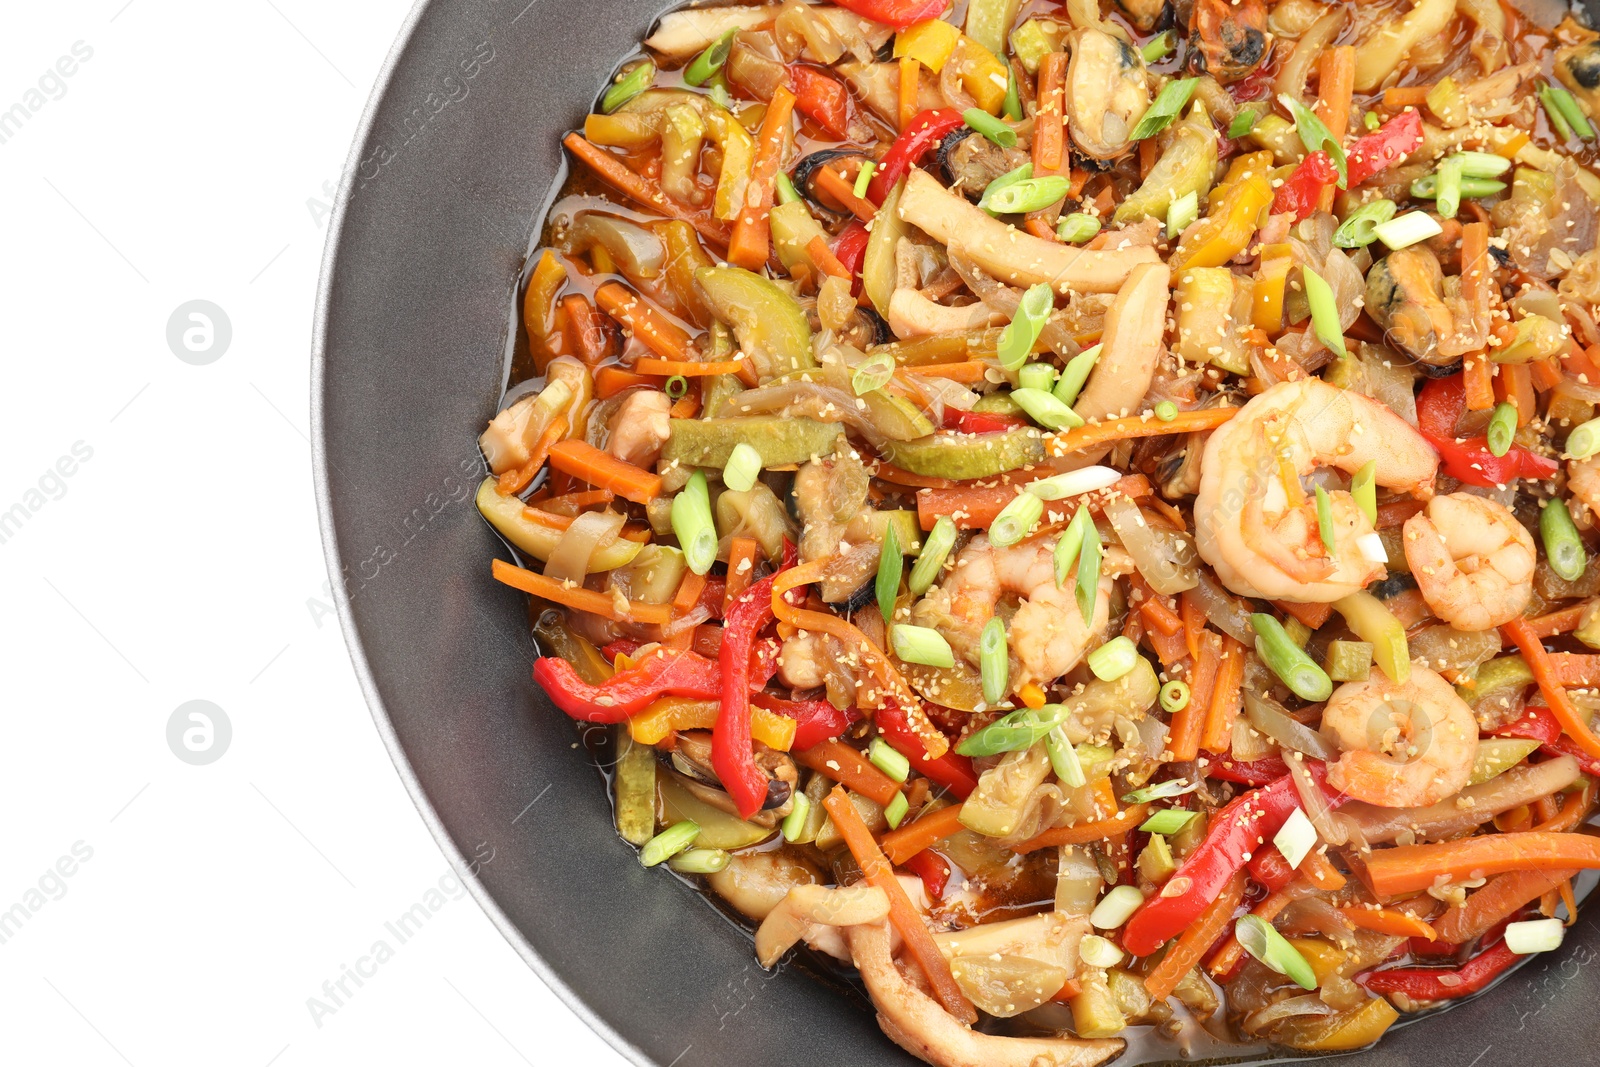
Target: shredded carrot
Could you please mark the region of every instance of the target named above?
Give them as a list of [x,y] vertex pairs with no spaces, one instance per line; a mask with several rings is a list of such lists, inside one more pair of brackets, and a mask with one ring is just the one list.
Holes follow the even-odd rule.
[[991,364],[983,361],[962,361],[964,362],[925,365],[903,368],[907,373],[922,377],[939,377],[963,384],[974,384],[984,381],[985,373]]
[[1525,365],[1528,369],[1534,389],[1539,392],[1546,392],[1562,382],[1564,374],[1561,362],[1556,355],[1548,358],[1534,361]]
[[767,106],[757,138],[757,145],[744,203],[740,210],[730,238],[727,258],[730,263],[752,271],[759,270],[766,263],[770,249],[770,233],[768,219],[775,195],[774,180],[791,137],[791,123],[796,97],[787,86],[779,85]]
[[1049,847],[1089,843],[1122,835],[1134,829],[1146,820],[1153,810],[1149,804],[1133,804],[1106,818],[1084,822],[1072,826],[1053,828],[1011,847],[1014,852],[1026,853]]
[[1384,108],[1391,111],[1398,111],[1408,107],[1421,108],[1426,102],[1426,96],[1433,86],[1412,86],[1410,87],[1397,87],[1386,89],[1383,94],[1382,101]]
[[1324,603],[1299,603],[1284,601],[1272,601],[1273,605],[1291,616],[1312,630],[1317,630],[1328,620],[1333,610],[1332,605]]
[[571,294],[560,299],[558,306],[564,314],[566,331],[570,341],[570,347],[585,364],[594,366],[612,354],[610,333],[587,297],[580,294]]
[[1035,118],[1032,152],[1035,177],[1058,174],[1066,164],[1063,112],[1063,98],[1068,56],[1063,52],[1049,52],[1041,58],[1038,75],[1037,92],[1038,109]]
[[1035,683],[1029,682],[1018,691],[1018,697],[1026,707],[1036,709],[1044,706],[1047,702],[1047,695],[1042,688]]
[[902,56],[899,61],[899,74],[897,98],[897,112],[898,128],[902,133],[910,126],[918,111],[918,103],[920,95],[920,62],[915,56]]
[[1206,631],[1207,616],[1199,597],[1188,590],[1180,596],[1179,605],[1186,647],[1191,659],[1199,660],[1200,652],[1201,635]]
[[915,488],[933,488],[937,489],[958,488],[961,483],[944,478],[916,474],[895,466],[883,460],[879,460],[873,474],[875,478],[900,486]]
[[1172,435],[1215,429],[1236,415],[1240,409],[1236,407],[1213,407],[1180,412],[1170,421],[1163,422],[1152,413],[1102,421],[1046,436],[1050,456],[1062,456],[1093,447],[1125,439]]
[[1466,409],[1470,411],[1490,410],[1495,406],[1493,380],[1494,366],[1486,354],[1480,354],[1475,358],[1468,358],[1463,361],[1463,375],[1466,397]]
[[503,495],[514,495],[526,488],[544,465],[552,447],[566,435],[570,427],[569,416],[562,414],[554,418],[530,451],[530,458],[522,467],[506,471],[499,477],[497,488]]
[[608,489],[620,496],[638,503],[646,503],[660,496],[662,488],[661,476],[620,460],[580,440],[568,439],[558,443],[549,450],[551,466],[599,488]]
[[703,574],[697,574],[691,570],[686,570],[679,587],[671,602],[671,606],[675,614],[680,615],[685,614],[697,604],[707,584],[707,577]]
[[705,238],[725,247],[730,240],[730,228],[727,223],[717,220],[706,210],[687,207],[670,198],[655,184],[630,169],[613,155],[590,142],[578,133],[570,133],[562,140],[565,147],[609,185],[644,206],[667,216],[690,223]]
[[638,374],[669,376],[679,375],[686,377],[736,374],[743,366],[744,360],[706,361],[682,361],[671,359],[652,357],[641,357],[634,362],[634,369]]
[[1145,978],[1145,987],[1152,999],[1159,1002],[1169,996],[1184,977],[1227,930],[1235,910],[1242,901],[1248,879],[1245,870],[1236,872],[1214,899],[1169,949],[1161,961]]
[[1196,758],[1222,665],[1223,635],[1207,630],[1200,638],[1200,653],[1190,673],[1189,684],[1191,695],[1187,704],[1172,715],[1170,723],[1170,738],[1168,746],[1172,752],[1174,761],[1184,761]]
[[846,280],[853,280],[853,274],[832,252],[823,236],[819,234],[811,239],[806,246],[806,252],[818,272]]
[[1242,688],[1246,650],[1244,645],[1230,636],[1223,635],[1224,650],[1210,702],[1206,712],[1200,746],[1207,752],[1221,754],[1229,751],[1234,724],[1242,708]]
[[1346,885],[1347,879],[1320,850],[1313,849],[1302,859],[1299,870],[1304,877],[1319,889],[1327,891],[1338,891]]
[[1437,937],[1448,943],[1465,943],[1481,935],[1575,873],[1573,869],[1558,869],[1550,871],[1512,871],[1496,876],[1468,896],[1463,906],[1450,908],[1431,925]]
[[[1491,288],[1494,284],[1489,256],[1489,225],[1484,222],[1474,222],[1462,227],[1460,287],[1461,296],[1469,311],[1476,329],[1485,333],[1491,328]],[[1482,365],[1485,369],[1477,372],[1480,376],[1489,374],[1487,358],[1478,358],[1468,363]],[[1471,409],[1472,389],[1481,385],[1468,377],[1469,405]]]
[[1056,240],[1055,233],[1042,213],[1038,212],[1030,212],[1024,219],[1023,228],[1032,235],[1047,240]]
[[[669,361],[692,362],[698,353],[689,334],[648,303],[645,299],[619,283],[609,281],[596,291],[596,300],[606,312],[627,328],[652,351]],[[651,373],[641,368],[640,373]]]
[[953,804],[921,816],[913,822],[906,824],[884,836],[880,843],[884,852],[893,864],[902,865],[914,855],[959,832],[964,828],[960,822],[961,804]]
[[627,389],[637,387],[654,387],[660,385],[660,380],[630,371],[614,364],[599,368],[595,373],[595,394],[598,399],[607,399]]
[[[1252,914],[1270,923],[1274,920],[1294,901],[1305,894],[1305,884],[1297,878],[1284,887],[1269,894],[1251,909]],[[1220,977],[1228,974],[1239,961],[1244,951],[1234,934],[1230,933],[1207,965],[1207,969],[1213,977]]]
[[1401,846],[1375,850],[1367,860],[1368,875],[1377,894],[1392,896],[1426,889],[1442,878],[1461,881],[1518,870],[1600,869],[1600,839],[1585,834],[1530,831],[1486,835],[1448,842]]
[[700,392],[698,387],[690,387],[669,409],[669,419],[691,419],[696,417],[700,410]]
[[976,1012],[955,981],[947,961],[895,875],[893,870],[842,786],[835,786],[823,803],[867,881],[883,890],[890,902],[890,920],[903,939],[908,954],[923,972],[935,998],[945,1010],[958,1020],[969,1025],[977,1020]]
[[543,499],[539,505],[545,511],[559,515],[575,516],[588,506],[609,504],[616,495],[608,490],[592,489]]
[[1515,159],[1523,147],[1530,143],[1531,139],[1530,135],[1524,131],[1518,131],[1516,134],[1503,143],[1496,147],[1491,147],[1491,151],[1507,159]]
[[760,546],[754,537],[738,536],[731,539],[728,552],[726,590],[724,610],[752,583]]
[[1557,685],[1564,687],[1577,687],[1586,688],[1600,686],[1600,654],[1554,653],[1549,655],[1551,667],[1551,677]]
[[1600,758],[1600,741],[1590,729],[1586,716],[1579,713],[1554,673],[1551,659],[1539,639],[1530,630],[1526,619],[1519,617],[1501,627],[1501,632],[1518,646],[1551,710],[1564,730],[1589,757]]
[[1411,937],[1422,937],[1430,941],[1439,938],[1435,928],[1417,917],[1399,910],[1368,907],[1360,904],[1344,906],[1338,909],[1352,925],[1359,929],[1396,936]]
[[562,582],[497,559],[492,562],[492,575],[498,581],[545,600],[617,621],[662,626],[670,621],[671,605],[623,601],[627,610],[619,610],[619,602],[610,595]]
[[[1336,143],[1342,143],[1348,130],[1356,63],[1355,47],[1346,45],[1333,48],[1323,53],[1319,60],[1319,75],[1318,94],[1314,111],[1328,129]],[[1331,185],[1323,189],[1318,206],[1320,211],[1332,211],[1336,189]]]
[[1534,827],[1534,830],[1544,832],[1566,832],[1574,829],[1586,819],[1594,799],[1596,788],[1594,779],[1585,777],[1581,788],[1567,795],[1560,810],[1555,817]]
[[1183,621],[1167,602],[1167,598],[1148,590],[1147,586],[1140,577],[1137,583],[1143,585],[1147,595],[1140,604],[1140,609],[1150,627],[1168,636],[1178,634],[1183,628]]
[[852,184],[831,166],[824,165],[817,168],[812,175],[819,191],[824,192],[846,210],[850,212],[863,222],[871,222],[876,214],[876,207],[863,198],[855,195]]
[[881,806],[889,804],[900,791],[899,785],[875,766],[857,748],[837,740],[827,740],[801,752],[793,753],[794,757],[804,765],[870,799]]
[[1572,926],[1576,921],[1578,913],[1575,897],[1570,877],[1562,881],[1557,888],[1562,902],[1566,907],[1568,912],[1567,926]]

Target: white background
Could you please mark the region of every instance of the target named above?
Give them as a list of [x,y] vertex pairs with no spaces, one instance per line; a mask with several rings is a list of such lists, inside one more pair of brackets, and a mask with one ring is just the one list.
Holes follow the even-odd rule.
[[[0,145],[3,382],[0,386],[0,514],[20,505],[0,534],[0,597],[6,731],[0,743],[0,921],[1,1061],[11,1063],[273,1065],[465,1061],[485,1064],[624,1063],[539,981],[459,887],[397,778],[359,693],[325,588],[307,441],[312,307],[333,190],[371,88],[409,10],[408,0],[94,0],[11,5],[0,43],[0,113],[19,103],[28,114]],[[232,739],[215,763],[190,766],[168,746],[168,718],[190,700],[213,701],[231,723]],[[182,303],[212,301],[232,324],[228,349],[206,366],[180,361],[167,344],[167,321]],[[323,992],[382,938],[395,952],[336,1002]],[[434,903],[431,920],[402,945],[383,927],[417,903]],[[313,1017],[312,996],[332,1009]]]

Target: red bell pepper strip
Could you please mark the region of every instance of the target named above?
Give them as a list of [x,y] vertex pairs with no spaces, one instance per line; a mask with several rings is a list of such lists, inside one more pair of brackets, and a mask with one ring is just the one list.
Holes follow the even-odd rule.
[[1465,407],[1465,388],[1462,374],[1430,380],[1420,393],[1417,400],[1418,429],[1440,454],[1444,472],[1465,483],[1482,487],[1493,487],[1507,484],[1519,478],[1546,480],[1554,477],[1559,468],[1555,461],[1538,455],[1518,445],[1513,445],[1505,455],[1498,457],[1489,451],[1485,436],[1460,438],[1455,435],[1455,427]]
[[953,109],[930,109],[919,112],[892,144],[878,165],[868,188],[868,199],[875,204],[881,204],[896,183],[930,151],[936,148],[950,132],[962,126],[965,120],[961,111]]
[[849,92],[839,80],[813,67],[798,64],[789,67],[788,71],[796,93],[796,108],[838,139],[845,139],[849,132]]
[[1251,876],[1256,882],[1273,892],[1286,886],[1296,875],[1295,869],[1290,867],[1286,859],[1275,845],[1268,844],[1252,852],[1248,865]]
[[1357,977],[1357,981],[1371,991],[1383,995],[1400,994],[1414,1001],[1434,1001],[1461,998],[1482,990],[1521,958],[1502,941],[1458,968],[1402,968],[1367,972]]
[[598,723],[617,723],[625,720],[662,696],[670,695],[701,699],[714,699],[723,691],[717,663],[692,652],[660,649],[599,685],[585,683],[569,663],[556,657],[542,657],[534,662],[533,679],[562,711],[577,720]]
[[860,221],[853,221],[842,230],[836,240],[834,255],[849,272],[858,286],[870,233]]
[[874,713],[874,722],[880,735],[897,751],[906,756],[915,772],[944,787],[961,800],[965,800],[978,786],[978,777],[970,758],[956,754],[953,750],[936,759],[928,759],[925,747],[921,739],[911,728],[905,712],[895,700],[889,699]]
[[1288,766],[1279,757],[1267,757],[1257,761],[1243,762],[1226,757],[1207,760],[1202,767],[1203,772],[1210,777],[1232,782],[1256,786],[1270,784],[1289,774]]
[[1028,423],[1024,416],[987,412],[965,411],[946,406],[942,425],[944,429],[970,434],[1003,432]]
[[950,876],[951,870],[949,863],[941,856],[925,848],[900,865],[920,878],[931,900],[940,901]]
[[890,26],[896,29],[903,29],[913,24],[940,16],[946,5],[944,0],[836,0],[836,5],[856,14]]
[[782,699],[763,692],[756,692],[751,695],[751,702],[765,709],[795,720],[797,727],[790,751],[801,752],[825,741],[837,738],[861,716],[853,709],[840,710],[826,700],[796,701]]
[[[1272,839],[1301,802],[1292,777],[1287,777],[1234,799],[1213,818],[1205,839],[1186,859],[1159,894],[1146,900],[1124,927],[1123,946],[1133,956],[1146,957],[1189,927],[1249,858]],[[1326,773],[1322,763],[1307,761],[1315,780],[1321,786]],[[1328,795],[1330,807],[1343,802],[1342,794]]]
[[1331,156],[1325,151],[1317,150],[1306,157],[1277,190],[1271,209],[1271,213],[1290,213],[1295,221],[1303,220],[1316,210],[1322,191],[1338,182],[1339,174]]
[[712,767],[743,818],[748,819],[760,811],[766,800],[768,776],[755,765],[752,750],[750,699],[750,659],[759,633],[774,618],[770,598],[775,575],[768,575],[745,590],[728,609],[724,622],[724,634],[719,653],[721,676],[721,709],[712,732]]
[[1544,705],[1529,705],[1523,714],[1511,722],[1490,731],[1492,737],[1532,739],[1541,741],[1541,750],[1552,755],[1569,755],[1575,758],[1584,774],[1600,777],[1600,761],[1591,756],[1565,734],[1562,727],[1552,711]]
[[1423,143],[1422,121],[1419,113],[1413,109],[1401,113],[1382,125],[1379,129],[1355,141],[1347,151],[1347,188],[1353,189],[1366,179],[1400,161],[1419,147]]

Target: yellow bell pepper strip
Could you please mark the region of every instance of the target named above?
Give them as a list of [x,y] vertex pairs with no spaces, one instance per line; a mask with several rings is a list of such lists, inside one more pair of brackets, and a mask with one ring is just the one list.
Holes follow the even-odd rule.
[[1261,253],[1261,261],[1256,275],[1251,323],[1272,338],[1283,332],[1285,295],[1288,274],[1294,263],[1292,246],[1286,242],[1263,246]]
[[909,57],[915,59],[922,65],[937,75],[955,51],[961,36],[960,32],[954,25],[936,18],[910,26],[897,34],[893,54],[894,58],[899,59]]
[[707,109],[706,120],[708,137],[722,149],[722,165],[714,200],[714,218],[725,221],[737,219],[744,205],[746,192],[751,179],[755,158],[755,141],[732,113],[719,107]]
[[1008,68],[991,51],[970,37],[963,35],[951,59],[958,64],[963,88],[974,100],[979,108],[992,115],[1000,114],[1009,86]]
[[1251,168],[1240,175],[1215,209],[1201,224],[1187,230],[1171,263],[1174,272],[1187,267],[1214,267],[1224,265],[1245,250],[1256,231],[1261,214],[1272,202],[1274,195],[1265,168]]
[[524,299],[524,315],[531,354],[536,370],[542,374],[547,364],[558,353],[549,342],[554,332],[552,315],[557,295],[568,280],[568,271],[554,251],[546,248],[531,276]]
[[1336,601],[1333,606],[1345,620],[1350,629],[1363,641],[1372,644],[1374,660],[1384,674],[1397,683],[1403,683],[1408,679],[1411,665],[1405,627],[1380,599],[1363,590]]
[[1342,1022],[1336,1024],[1334,1029],[1295,1046],[1300,1049],[1314,1051],[1344,1051],[1364,1048],[1376,1042],[1399,1017],[1399,1012],[1386,1000],[1379,997],[1368,1001],[1349,1016],[1337,1016]]
[[[696,729],[711,729],[715,724],[721,705],[717,700],[700,700],[678,697],[663,697],[627,721],[633,742],[654,746],[674,732]],[[752,707],[751,732],[753,739],[775,750],[790,751],[798,725],[795,720],[760,707]]]

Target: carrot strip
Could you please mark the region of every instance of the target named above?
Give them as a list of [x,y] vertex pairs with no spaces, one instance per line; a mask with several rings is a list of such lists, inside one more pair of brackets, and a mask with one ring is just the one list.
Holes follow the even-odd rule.
[[1191,695],[1187,704],[1171,716],[1169,747],[1175,761],[1193,760],[1198,754],[1202,733],[1207,722],[1208,712],[1221,668],[1223,644],[1222,635],[1208,630],[1200,639],[1200,653],[1191,670],[1189,681]]
[[[1461,295],[1471,315],[1476,329],[1486,334],[1491,326],[1491,286],[1493,282],[1488,248],[1489,224],[1475,221],[1463,227],[1461,247],[1461,270],[1460,277]],[[1481,365],[1485,360],[1473,360]]]
[[595,373],[595,389],[597,399],[607,399],[629,388],[640,387],[655,387],[661,384],[659,379],[636,373],[615,365],[600,367]]
[[818,234],[806,245],[806,252],[818,272],[851,281],[853,276],[849,269],[839,260],[828,246],[824,237]]
[[1062,52],[1051,52],[1042,57],[1039,68],[1037,97],[1038,107],[1035,122],[1032,149],[1035,177],[1058,174],[1066,163],[1063,118],[1063,98],[1068,56]]
[[889,804],[900,791],[899,786],[852,746],[839,740],[827,740],[793,755],[799,762],[883,806]]
[[1410,87],[1397,87],[1386,89],[1383,94],[1382,102],[1385,109],[1393,111],[1402,110],[1407,107],[1415,107],[1419,108],[1425,104],[1427,93],[1431,90],[1432,86],[1412,86]]
[[1500,833],[1441,843],[1400,846],[1375,850],[1366,862],[1373,889],[1382,895],[1391,896],[1427,889],[1439,878],[1466,880],[1522,870],[1600,869],[1600,838],[1578,833],[1531,831],[1516,833]]
[[867,881],[883,890],[890,902],[890,920],[903,939],[907,951],[926,977],[935,999],[955,1018],[969,1025],[977,1020],[976,1012],[954,980],[948,963],[895,875],[893,870],[843,788],[836,785],[823,803]]
[[961,486],[944,489],[923,489],[917,493],[917,506],[920,526],[925,530],[931,530],[940,516],[947,517],[960,529],[983,529],[991,525],[1000,512],[1018,494],[1015,486],[1000,485],[987,487]]
[[906,487],[943,489],[960,487],[960,483],[949,479],[915,474],[880,459],[873,473],[874,478],[893,484]]
[[1223,638],[1224,649],[1211,700],[1206,712],[1200,746],[1207,752],[1221,754],[1229,751],[1234,724],[1242,708],[1242,685],[1245,661],[1245,646],[1226,634]]
[[1245,871],[1241,869],[1235,873],[1215,898],[1169,949],[1161,961],[1145,978],[1145,988],[1154,1000],[1160,1001],[1169,996],[1187,973],[1200,962],[1205,953],[1227,930],[1235,910],[1242,901],[1248,879]]
[[1564,378],[1562,366],[1557,357],[1550,357],[1525,364],[1528,368],[1534,389],[1538,392],[1546,392],[1558,385]]
[[627,328],[642,342],[654,352],[668,360],[690,363],[697,354],[689,334],[653,307],[640,296],[619,283],[609,281],[596,291],[596,300],[606,312]]
[[617,459],[585,442],[573,439],[558,442],[550,451],[551,466],[599,488],[607,489],[637,503],[647,503],[661,495],[662,479],[658,475]]
[[1037,683],[1029,682],[1018,691],[1018,697],[1026,707],[1035,709],[1043,707],[1048,701],[1046,692]]
[[1463,376],[1466,398],[1466,409],[1470,411],[1491,410],[1494,406],[1493,365],[1486,355],[1481,354],[1476,358],[1468,358],[1463,361]]
[[817,188],[828,195],[863,222],[871,222],[876,214],[876,207],[863,198],[855,195],[852,185],[840,173],[830,166],[825,165],[817,168],[813,175]]
[[[1305,894],[1304,884],[1297,878],[1282,888],[1269,894],[1251,909],[1251,913],[1269,923],[1276,919],[1292,902]],[[1244,951],[1234,934],[1230,933],[1207,965],[1207,969],[1215,978],[1228,974],[1238,962]]]
[[558,305],[565,315],[566,327],[572,348],[584,363],[594,366],[612,354],[611,343],[612,337],[594,307],[584,295],[572,294],[561,298]]
[[617,600],[610,595],[577,586],[570,587],[559,581],[495,558],[492,563],[492,575],[496,580],[534,596],[616,621],[660,625],[670,622],[671,608],[666,604],[649,604],[637,601],[627,602],[627,611],[619,611]]
[[686,571],[678,589],[671,601],[671,606],[675,614],[682,615],[694,607],[699,600],[707,584],[707,577],[703,574],[697,574],[692,571]]
[[1595,796],[1595,783],[1593,779],[1582,778],[1583,786],[1579,790],[1567,795],[1558,814],[1553,818],[1537,825],[1532,829],[1542,832],[1565,832],[1573,830],[1586,819]]
[[956,363],[934,364],[903,368],[907,373],[918,376],[939,377],[963,384],[972,384],[984,381],[985,373],[991,364],[981,361],[966,361]]
[[589,167],[606,183],[645,207],[672,218],[688,222],[703,236],[721,246],[726,246],[730,238],[730,228],[726,223],[715,219],[705,210],[686,207],[667,197],[661,189],[629,168],[615,157],[577,133],[570,133],[563,140],[564,146]]
[[496,489],[504,495],[514,495],[526,488],[544,465],[553,446],[565,436],[571,426],[568,416],[560,415],[554,418],[530,451],[530,459],[519,468],[506,471],[499,478]]
[[1333,610],[1332,605],[1323,603],[1297,603],[1285,601],[1272,601],[1273,605],[1293,617],[1313,631],[1319,629],[1331,615]]
[[1336,868],[1321,851],[1313,849],[1302,860],[1298,871],[1320,890],[1335,891],[1344,888],[1347,882],[1346,876]]
[[920,62],[915,56],[902,56],[899,61],[899,76],[897,98],[897,128],[903,133],[910,125],[918,112],[918,104],[920,93]]
[[744,203],[734,225],[728,248],[728,262],[756,272],[766,263],[770,249],[770,234],[768,218],[774,199],[774,180],[791,135],[791,120],[796,100],[795,94],[786,86],[779,85],[768,105],[757,138],[757,145]]
[[584,508],[599,504],[609,504],[616,495],[608,490],[593,489],[546,498],[538,505],[545,511],[559,515],[575,516]]
[[1187,590],[1179,597],[1180,613],[1184,631],[1185,642],[1190,658],[1198,661],[1200,654],[1200,639],[1206,628],[1207,617],[1199,598]]
[[1559,869],[1551,871],[1512,871],[1495,877],[1467,897],[1463,906],[1450,908],[1431,925],[1438,938],[1449,943],[1465,943],[1477,937],[1577,872],[1570,869]]
[[1584,752],[1591,757],[1600,758],[1600,739],[1590,730],[1586,716],[1580,714],[1554,675],[1551,659],[1539,639],[1531,633],[1526,619],[1517,618],[1501,627],[1501,633],[1517,644],[1551,710],[1565,731]]
[[884,852],[893,864],[902,865],[916,854],[961,831],[963,827],[959,819],[963,807],[959,804],[953,804],[923,816],[885,835],[880,843]]
[[753,581],[760,544],[753,537],[739,536],[730,540],[727,565],[726,593],[724,604],[725,611]]
[[1148,591],[1140,605],[1140,609],[1150,627],[1169,636],[1178,634],[1183,628],[1183,622],[1179,615],[1168,605],[1165,598]]
[[[1356,63],[1355,47],[1346,45],[1334,48],[1323,53],[1319,60],[1319,74],[1318,95],[1314,111],[1331,133],[1336,143],[1342,143],[1348,130]],[[1330,185],[1323,189],[1318,206],[1323,211],[1332,211],[1336,188]]]
[[1056,240],[1055,233],[1042,213],[1036,212],[1031,212],[1024,218],[1024,229],[1033,236],[1048,240]]
[[1565,880],[1557,887],[1561,901],[1567,908],[1569,916],[1566,925],[1571,927],[1576,921],[1578,912],[1575,897],[1570,878]]
[[1591,687],[1600,686],[1600,654],[1555,653],[1550,655],[1551,667],[1551,675],[1556,684],[1565,687]]
[[1126,439],[1180,434],[1214,429],[1231,419],[1240,409],[1236,407],[1214,407],[1179,412],[1173,420],[1164,422],[1149,414],[1106,420],[1046,436],[1050,456],[1062,456],[1104,444]]
[[672,359],[653,357],[641,357],[634,362],[635,373],[650,375],[671,376],[678,375],[686,377],[735,374],[742,368],[744,361],[740,360],[708,361],[683,361]]
[[698,388],[692,388],[684,393],[669,409],[669,419],[691,419],[696,417],[700,410],[700,396]]
[[1053,828],[1011,847],[1014,852],[1025,853],[1049,847],[1089,843],[1122,835],[1134,829],[1147,819],[1153,808],[1147,804],[1133,804],[1106,818],[1077,824],[1072,826]]
[[1368,907],[1363,905],[1349,905],[1338,909],[1355,928],[1396,936],[1422,937],[1430,941],[1437,939],[1439,935],[1435,928],[1417,917],[1398,910]]

